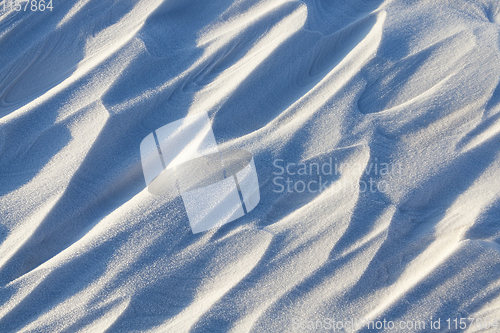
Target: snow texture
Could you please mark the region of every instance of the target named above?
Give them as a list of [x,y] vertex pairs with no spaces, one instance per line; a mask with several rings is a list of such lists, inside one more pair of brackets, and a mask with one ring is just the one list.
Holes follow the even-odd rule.
[[[344,327],[344,332],[453,332],[456,317],[500,321],[500,3],[496,0],[391,1],[375,0],[224,0],[204,1],[182,0],[53,0],[53,11],[3,11],[0,17],[0,332],[324,332],[329,319],[343,325],[350,320],[425,323],[425,327],[402,328]],[[193,234],[181,196],[152,195],[146,188],[141,161],[140,143],[159,127],[202,112],[207,112],[219,149],[240,149],[251,152],[258,178],[260,201],[251,212],[218,228]],[[494,332],[497,328],[467,321],[467,332]],[[440,331],[429,325],[440,319]]]

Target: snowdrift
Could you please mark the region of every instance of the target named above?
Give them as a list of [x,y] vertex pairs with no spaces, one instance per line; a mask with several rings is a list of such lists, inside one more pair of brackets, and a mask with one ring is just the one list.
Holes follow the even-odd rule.
[[[82,0],[54,1],[52,10],[10,9],[0,5],[0,69],[0,332],[288,332],[329,331],[364,332],[495,331],[500,323],[500,6],[495,0],[401,1],[364,0],[344,1],[309,0],[301,1]],[[242,149],[252,154],[261,196],[257,206],[239,219],[194,235],[181,196],[152,195],[146,187],[139,148],[143,138],[166,124],[206,111],[219,149]]]

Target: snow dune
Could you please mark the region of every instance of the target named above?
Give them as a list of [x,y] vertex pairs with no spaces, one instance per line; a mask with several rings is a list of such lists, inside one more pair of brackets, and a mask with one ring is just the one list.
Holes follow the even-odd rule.
[[[495,0],[411,1],[356,0],[254,1],[129,0],[113,1],[77,0],[53,3],[53,11],[0,12],[0,302],[0,332],[289,332],[328,331],[333,319],[348,332],[430,332],[432,323],[440,319],[440,328],[431,331],[453,332],[456,319],[466,318],[467,332],[496,331],[500,318],[500,4]],[[139,144],[149,134],[168,123],[207,111],[219,149],[243,149],[252,153],[259,180],[260,202],[249,214],[218,228],[193,235],[181,197],[150,194],[145,186]],[[348,321],[380,323],[385,321],[397,327],[348,326]],[[413,325],[402,330],[401,323]]]

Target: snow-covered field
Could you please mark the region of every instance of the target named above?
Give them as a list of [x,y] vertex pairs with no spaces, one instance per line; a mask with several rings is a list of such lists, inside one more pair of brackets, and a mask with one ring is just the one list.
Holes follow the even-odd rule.
[[[119,0],[65,0],[22,2],[0,1],[0,332],[458,332],[493,332],[500,328],[500,5],[499,0],[261,0]],[[162,126],[199,113],[207,113],[219,149],[244,149],[253,156],[261,196],[257,206],[235,221],[194,234],[181,196],[152,195],[146,186],[140,147],[142,140]]]

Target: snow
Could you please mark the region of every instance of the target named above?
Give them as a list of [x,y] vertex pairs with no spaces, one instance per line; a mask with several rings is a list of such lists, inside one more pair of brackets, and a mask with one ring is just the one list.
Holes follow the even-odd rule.
[[[494,0],[399,1],[381,0],[325,1],[218,0],[207,2],[184,0],[132,0],[112,1],[76,0],[53,3],[53,11],[3,11],[0,3],[0,293],[0,332],[289,332],[328,331],[327,320],[342,324],[346,332],[404,332],[455,331],[453,319],[465,319],[469,332],[496,331],[491,324],[500,321],[500,5]],[[250,151],[257,172],[260,195],[258,205],[233,222],[194,234],[181,196],[155,195],[147,190],[141,159],[141,141],[167,124],[207,112],[218,149]],[[395,329],[368,327],[367,322],[394,323]],[[422,322],[427,326],[404,329],[397,325]],[[344,326],[356,321],[366,323],[355,327]],[[430,327],[440,319],[440,330]]]

